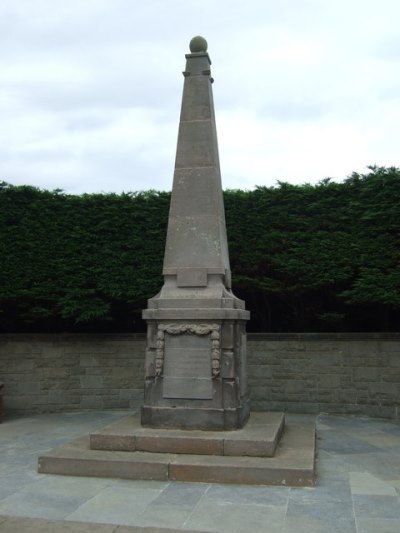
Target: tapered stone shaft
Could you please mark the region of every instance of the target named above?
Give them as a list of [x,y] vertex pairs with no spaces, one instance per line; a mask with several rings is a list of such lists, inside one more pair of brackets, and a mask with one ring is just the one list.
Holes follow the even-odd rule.
[[203,51],[186,55],[187,60],[184,85],[171,204],[164,263],[164,275],[175,274],[181,269],[197,269],[197,273],[185,272],[186,277],[194,282],[197,274],[197,283],[203,270],[204,286],[206,280],[205,275],[207,270],[220,275],[229,283],[230,273],[218,149],[210,71],[210,59],[207,52]]
[[207,50],[207,42],[201,37],[194,37],[190,43],[191,53],[186,55],[186,64],[175,168],[163,269],[164,284],[159,294],[150,300],[143,315],[148,324],[146,364],[145,400],[142,409],[142,424],[157,427],[172,427],[213,429],[241,427],[248,419],[249,405],[247,390],[245,321],[250,317],[242,302],[231,293],[231,279],[219,159],[210,67],[211,63]]

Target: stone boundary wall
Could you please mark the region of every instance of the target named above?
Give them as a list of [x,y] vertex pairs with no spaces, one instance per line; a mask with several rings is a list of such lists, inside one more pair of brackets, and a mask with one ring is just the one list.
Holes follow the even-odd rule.
[[248,349],[249,353],[249,382],[253,409],[307,413],[334,413],[353,414],[400,419],[400,334],[305,334],[269,335],[259,334],[249,335]]
[[52,412],[85,409],[120,409],[139,406],[143,397],[144,359],[146,344],[144,335],[134,335],[46,334],[31,335],[27,334],[8,334],[0,336],[0,381],[4,382],[4,411],[33,412]]
[[[317,413],[321,412],[351,414],[400,419],[400,333],[385,334],[248,334],[248,361],[249,383],[253,410],[266,410],[302,413]],[[28,413],[51,412],[84,409],[114,409],[137,408],[142,404],[144,356],[146,346],[145,335],[137,334],[31,334],[7,334],[0,336],[0,382],[4,382],[4,412]]]

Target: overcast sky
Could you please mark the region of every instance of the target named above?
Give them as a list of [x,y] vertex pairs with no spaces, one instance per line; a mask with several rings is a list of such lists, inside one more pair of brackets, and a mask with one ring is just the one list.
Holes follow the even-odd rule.
[[69,193],[171,190],[185,62],[190,38],[199,34],[207,38],[212,71],[223,187],[249,189],[257,185],[274,185],[278,180],[293,183],[315,183],[328,176],[340,181],[354,171],[366,172],[367,165],[400,166],[400,0],[25,0],[0,0],[0,179],[13,184],[27,184],[49,189],[59,188]]

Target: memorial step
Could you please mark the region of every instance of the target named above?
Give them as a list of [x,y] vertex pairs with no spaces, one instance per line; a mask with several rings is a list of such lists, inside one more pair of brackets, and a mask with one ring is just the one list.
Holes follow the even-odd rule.
[[157,429],[141,427],[139,415],[129,416],[115,422],[90,435],[90,448],[94,450],[129,451],[184,454],[269,457],[273,456],[284,428],[285,417],[283,413],[265,412],[252,413],[246,426],[237,430],[215,431],[167,429]]
[[290,415],[290,420],[286,422],[285,430],[274,457],[263,457],[180,454],[137,451],[90,450],[90,436],[77,439],[68,444],[63,445],[40,457],[38,469],[39,473],[66,475],[135,479],[183,481],[197,482],[300,486],[313,486],[315,479],[315,417]]

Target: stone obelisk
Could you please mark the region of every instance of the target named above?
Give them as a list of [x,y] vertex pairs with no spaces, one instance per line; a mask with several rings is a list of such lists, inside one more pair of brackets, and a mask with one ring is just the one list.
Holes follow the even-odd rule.
[[163,270],[164,284],[159,294],[149,300],[147,309],[142,314],[148,325],[146,360],[145,396],[140,420],[144,426],[195,429],[233,429],[242,427],[248,419],[250,409],[247,386],[245,322],[250,318],[242,300],[235,297],[231,291],[231,278],[223,201],[210,67],[211,63],[205,39],[197,35],[190,42],[190,53],[186,55],[186,65],[174,176]]

